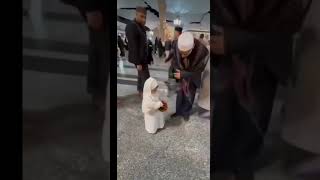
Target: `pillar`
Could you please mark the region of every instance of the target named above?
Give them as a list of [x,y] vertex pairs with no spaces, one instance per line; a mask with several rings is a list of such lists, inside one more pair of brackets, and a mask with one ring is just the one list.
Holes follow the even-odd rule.
[[159,35],[162,40],[165,40],[166,37],[165,36],[166,18],[166,4],[165,0],[158,0],[159,12]]

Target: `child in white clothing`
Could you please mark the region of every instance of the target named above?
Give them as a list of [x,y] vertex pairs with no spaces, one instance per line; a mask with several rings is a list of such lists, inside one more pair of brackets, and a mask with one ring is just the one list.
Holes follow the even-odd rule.
[[163,113],[167,108],[167,104],[163,101],[160,100],[159,95],[157,91],[158,87],[158,83],[157,82],[154,78],[150,77],[145,82],[143,92],[142,111],[144,114],[145,123],[145,127],[148,133],[156,133],[157,129],[160,129],[164,127],[164,118]]

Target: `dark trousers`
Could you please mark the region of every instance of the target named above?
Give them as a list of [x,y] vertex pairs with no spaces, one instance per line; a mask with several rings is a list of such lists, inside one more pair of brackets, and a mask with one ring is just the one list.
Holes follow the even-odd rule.
[[213,68],[213,76],[212,100],[213,104],[211,118],[212,118],[211,127],[211,154],[212,172],[222,171],[224,172],[237,173],[237,170],[246,171],[245,168],[252,169],[253,164],[263,144],[263,139],[268,127],[273,105],[276,89],[276,81],[271,73],[263,66],[256,66],[252,78],[251,85],[255,102],[254,108],[249,110],[244,108],[240,103],[234,88],[228,83],[232,77],[232,73],[229,67],[222,67],[221,66],[217,68]]
[[172,64],[171,64],[168,71],[168,77],[169,79],[173,79],[174,77],[173,76],[173,72],[174,68],[173,68]]
[[88,67],[87,78],[87,87],[88,93],[93,94],[91,95],[105,96],[106,94],[106,89],[109,73],[109,54],[108,39],[108,35],[106,31],[95,31],[91,29],[89,29],[89,38],[90,42],[89,57]]
[[[192,108],[196,93],[197,88],[195,84],[192,82],[190,82],[189,87],[189,97],[186,96],[183,91],[181,86],[177,92],[176,107],[176,113],[177,115],[186,116],[190,116],[191,114]],[[182,86],[182,83],[179,85]]]
[[139,92],[143,92],[143,89],[145,81],[150,77],[149,69],[147,64],[143,64],[145,65],[142,65],[142,70],[138,71],[138,76],[137,89]]

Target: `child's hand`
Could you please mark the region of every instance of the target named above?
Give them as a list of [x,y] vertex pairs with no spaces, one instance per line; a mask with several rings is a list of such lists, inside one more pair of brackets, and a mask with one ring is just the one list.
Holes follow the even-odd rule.
[[161,101],[163,105],[163,106],[158,109],[162,112],[167,111],[168,107],[167,103],[165,101]]

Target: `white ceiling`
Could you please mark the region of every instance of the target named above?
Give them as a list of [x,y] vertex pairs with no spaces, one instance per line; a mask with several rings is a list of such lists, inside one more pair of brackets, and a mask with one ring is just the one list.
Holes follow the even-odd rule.
[[[210,10],[210,0],[166,0],[167,7],[167,11],[166,18],[170,20],[173,20],[179,16],[181,20],[184,25],[184,30],[209,30],[210,20],[210,16],[208,13],[203,19],[201,25],[197,24],[190,24],[191,21],[200,21],[202,14]],[[117,3],[118,11],[118,15],[129,19],[133,19],[135,15],[135,10],[122,10],[119,8],[142,6],[146,6],[142,0],[118,0]],[[158,26],[159,20],[155,15],[148,11],[147,18],[147,26],[152,29]],[[157,10],[159,9],[157,0],[147,0],[148,4],[152,7]],[[123,28],[123,24],[118,22],[118,28]]]

